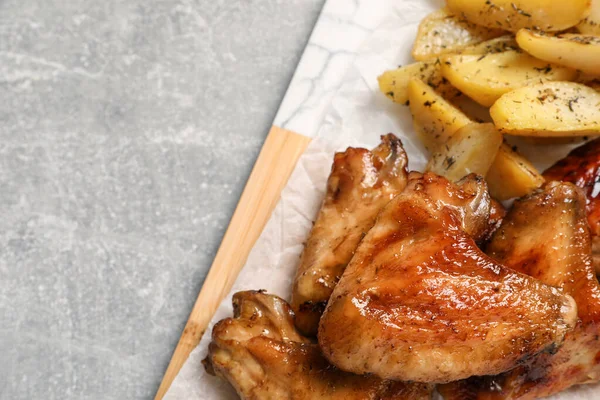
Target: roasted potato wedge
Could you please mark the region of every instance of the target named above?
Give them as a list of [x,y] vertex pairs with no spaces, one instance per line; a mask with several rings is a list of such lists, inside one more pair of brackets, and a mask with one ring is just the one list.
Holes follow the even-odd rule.
[[521,88],[503,95],[490,109],[491,116],[496,126],[501,132],[513,135],[534,136],[569,136],[600,135],[600,92],[582,84],[570,82],[547,82]]
[[544,183],[544,179],[532,164],[523,156],[511,148],[508,144],[504,143],[499,149],[493,162],[486,175],[486,179],[490,193],[496,199],[502,201],[517,197],[521,197],[532,192]]
[[432,156],[427,166],[426,170],[445,177],[453,181],[457,181],[470,173],[474,173],[485,176],[490,168],[499,149],[502,144],[503,138],[502,134],[490,123],[481,124],[479,123],[471,123],[457,130],[448,140],[444,145],[438,147],[437,151],[433,152]]
[[559,31],[567,29],[576,25],[586,17],[589,11],[589,0],[558,1],[554,0],[447,0],[447,5],[451,12],[465,17],[468,21],[491,28],[502,29],[515,32],[523,28],[529,28],[547,31]]
[[467,46],[479,43],[502,35],[504,31],[496,29],[491,29],[473,24],[451,13],[444,8],[430,14],[421,21],[412,52],[413,58],[420,61],[428,60],[440,55],[457,51]]
[[[460,94],[459,90],[450,84],[441,74],[441,61],[439,57],[428,61],[418,62],[400,67],[394,70],[388,70],[378,77],[379,87],[381,92],[394,102],[402,104],[406,104],[408,100],[408,93],[407,95],[408,84],[411,78],[417,78],[425,82],[432,87],[445,98],[452,99]],[[475,55],[492,54],[509,50],[518,50],[518,46],[513,35],[506,35],[474,45],[466,47],[458,51],[457,53]]]
[[430,151],[435,151],[440,145],[444,143],[459,129],[472,122],[469,118],[456,107],[447,101],[432,88],[421,80],[414,78],[410,80],[408,87],[408,95],[410,110],[413,117],[413,123],[417,134],[426,148]]
[[600,36],[600,0],[591,0],[591,5],[589,15],[582,21],[577,25],[577,28],[580,33],[587,34],[596,35]]
[[441,67],[442,75],[454,86],[471,98],[482,105],[489,107],[504,94],[535,82],[562,80],[571,80],[576,78],[578,74],[576,70],[549,64],[520,51],[508,51],[500,53],[479,56],[475,55],[453,55],[444,57]]
[[408,100],[408,85],[411,78],[417,78],[425,82],[446,98],[452,98],[460,92],[450,84],[447,80],[442,77],[440,69],[441,63],[437,57],[435,61],[419,62],[407,65],[394,70],[390,70],[383,73],[378,79],[380,91],[393,101],[402,104],[406,104]]
[[556,36],[552,36],[530,30],[524,29],[517,32],[516,39],[520,47],[535,57],[555,64],[580,70],[585,73],[597,76],[600,76],[600,36],[576,34],[561,34]]

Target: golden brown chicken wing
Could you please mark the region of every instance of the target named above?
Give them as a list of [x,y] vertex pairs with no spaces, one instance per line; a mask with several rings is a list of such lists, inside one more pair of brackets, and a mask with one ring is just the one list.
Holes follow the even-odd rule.
[[328,180],[326,196],[301,258],[293,288],[291,303],[296,315],[296,324],[302,333],[312,336],[316,336],[319,320],[331,293],[361,239],[372,226],[379,211],[406,186],[407,172],[407,158],[400,140],[391,134],[382,136],[382,143],[372,151],[360,148],[348,148],[345,152],[336,154],[330,176]]
[[600,290],[591,262],[591,247],[585,212],[585,197],[573,184],[553,182],[546,185],[542,191],[516,202],[499,229],[494,235],[488,247],[488,254],[514,270],[530,275],[547,284],[561,288],[577,301],[579,319],[575,328],[567,334],[563,346],[554,354],[546,353],[528,363],[500,376],[470,379],[441,386],[439,390],[447,400],[504,399],[534,399],[551,395],[577,384],[600,380]]
[[522,274],[516,273],[488,257],[476,246],[475,240],[490,229],[489,217],[492,206],[483,178],[470,175],[457,185],[431,173],[423,175],[411,173],[407,189],[384,208],[373,227],[360,244],[333,293],[321,321],[318,339],[324,354],[337,367],[355,373],[373,373],[383,378],[427,382],[446,382],[476,375],[494,374],[508,370],[542,352],[555,349],[575,323],[576,309],[573,299],[560,291]]
[[592,243],[594,262],[596,273],[600,274],[600,139],[596,139],[574,150],[565,158],[561,160],[544,172],[544,178],[548,181],[560,181],[571,182],[584,190],[587,200],[587,215],[588,221],[592,235]]
[[432,387],[424,384],[385,381],[373,376],[359,376],[340,371],[327,362],[316,345],[298,334],[294,326],[293,315],[289,305],[278,297],[255,291],[235,293],[233,300],[234,308],[234,317],[220,321],[214,328],[208,358],[204,361],[208,371],[223,377],[233,385],[242,399],[256,400],[279,399],[302,400],[316,399],[365,400],[423,400],[431,398]]

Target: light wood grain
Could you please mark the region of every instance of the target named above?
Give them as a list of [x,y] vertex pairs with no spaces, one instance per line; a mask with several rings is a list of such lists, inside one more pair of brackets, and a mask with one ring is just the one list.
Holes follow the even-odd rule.
[[221,301],[230,290],[250,251],[265,226],[298,159],[310,141],[308,137],[273,126],[268,135],[253,169],[200,293],[190,315],[154,400],[161,400],[191,352],[198,344],[208,324]]

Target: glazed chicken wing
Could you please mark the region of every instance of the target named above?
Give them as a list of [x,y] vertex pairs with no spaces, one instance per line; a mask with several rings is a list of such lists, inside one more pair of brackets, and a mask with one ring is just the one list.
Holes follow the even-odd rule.
[[516,273],[488,257],[477,247],[475,241],[489,232],[492,204],[483,178],[470,175],[457,184],[430,173],[423,175],[411,173],[407,189],[384,208],[373,227],[360,244],[333,293],[321,321],[318,339],[324,354],[337,367],[355,373],[372,373],[383,378],[424,382],[446,382],[476,375],[496,374],[507,370],[544,351],[550,351],[562,343],[565,334],[575,324],[576,308],[573,299],[560,291],[522,274]]
[[331,293],[361,239],[372,226],[379,211],[406,187],[407,171],[407,158],[400,140],[391,134],[382,137],[382,143],[372,151],[360,148],[348,148],[345,152],[336,154],[330,176],[328,180],[326,196],[303,253],[294,283],[291,303],[296,315],[296,324],[302,333],[312,336],[316,336],[319,320]]
[[306,400],[313,399],[368,400],[420,400],[430,399],[433,387],[422,384],[385,381],[373,376],[359,376],[337,370],[326,361],[316,344],[299,335],[294,326],[293,315],[289,305],[278,297],[254,291],[236,293],[233,298],[234,310],[234,317],[220,321],[214,328],[208,356],[205,362],[208,371],[223,377],[233,385],[242,399],[261,400],[274,399]]
[[439,390],[447,400],[496,399],[534,399],[551,395],[577,384],[598,381],[600,377],[600,290],[591,261],[591,247],[585,213],[585,197],[573,184],[553,182],[546,185],[542,191],[516,202],[501,226],[494,235],[488,247],[488,254],[509,267],[538,279],[547,284],[561,288],[575,298],[578,308],[578,322],[575,328],[566,335],[564,343],[555,354],[547,353],[522,366],[500,376],[471,379],[442,386]]
[[600,139],[596,139],[574,150],[565,158],[561,160],[544,172],[544,176],[547,181],[562,181],[571,182],[584,190],[587,200],[587,215],[588,221],[592,235],[592,243],[594,262],[596,273],[600,274]]

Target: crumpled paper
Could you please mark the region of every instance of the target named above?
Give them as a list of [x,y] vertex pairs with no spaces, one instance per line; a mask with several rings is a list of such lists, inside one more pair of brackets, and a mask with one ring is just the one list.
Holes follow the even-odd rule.
[[[385,70],[412,62],[410,52],[420,19],[441,5],[440,1],[404,0],[377,0],[378,7],[386,7],[385,13],[375,13],[374,18],[382,18],[372,25],[378,26],[358,51],[354,61],[332,101],[317,135],[300,159],[271,217],[249,256],[229,295],[221,303],[199,345],[192,353],[164,399],[209,400],[221,399],[234,400],[239,398],[228,383],[205,372],[201,362],[206,355],[212,329],[216,321],[232,316],[231,295],[237,291],[263,289],[289,300],[292,281],[300,254],[322,200],[334,153],[350,146],[374,147],[378,144],[380,135],[391,132],[400,137],[409,156],[409,169],[422,171],[427,161],[427,153],[414,134],[408,108],[391,102],[379,92],[376,78]],[[535,146],[516,140],[519,148],[541,171],[567,154],[575,145]],[[600,398],[600,386],[582,386],[553,397],[562,400]]]

